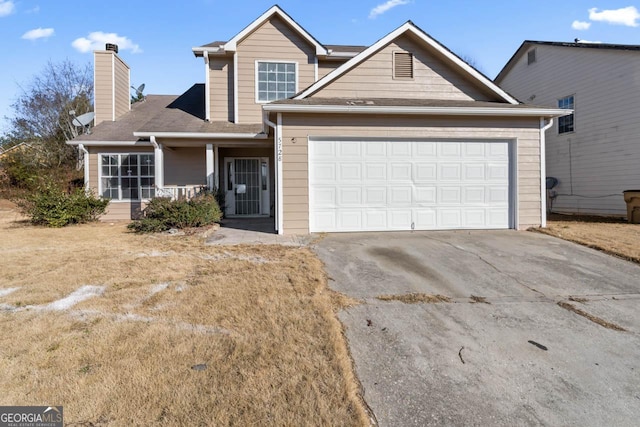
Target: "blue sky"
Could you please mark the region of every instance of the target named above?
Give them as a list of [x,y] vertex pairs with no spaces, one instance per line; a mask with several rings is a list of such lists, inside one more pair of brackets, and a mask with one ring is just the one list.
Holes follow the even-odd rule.
[[[111,0],[106,2],[55,0],[0,0],[0,134],[7,128],[2,117],[11,115],[10,106],[20,92],[19,85],[24,85],[50,61],[57,62],[67,59],[82,64],[92,62],[91,50],[96,45],[103,49],[105,39],[114,40],[120,47],[120,55],[132,68],[131,78],[134,85],[146,83],[146,94],[176,94],[205,79],[203,61],[192,56],[191,47],[217,40],[229,39],[274,4],[274,0],[195,0],[169,1]],[[460,56],[470,59],[483,72],[493,79],[524,39],[559,41],[583,40],[625,44],[640,44],[640,13],[632,1],[600,0],[511,0],[450,0],[446,1],[426,0],[280,0],[279,5],[323,44],[371,44],[409,19]]]

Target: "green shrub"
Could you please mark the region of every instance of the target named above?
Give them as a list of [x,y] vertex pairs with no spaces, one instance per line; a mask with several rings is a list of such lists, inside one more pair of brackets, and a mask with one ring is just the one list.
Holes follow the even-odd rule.
[[165,231],[174,228],[180,229],[185,228],[206,226],[220,221],[222,214],[215,197],[212,193],[203,193],[189,200],[172,200],[168,198],[155,198],[151,200],[143,212],[144,217],[129,224],[127,228],[140,233]]
[[98,217],[104,213],[109,201],[105,199],[99,198],[81,188],[77,188],[68,193],[51,183],[40,187],[24,199],[18,200],[18,204],[33,224],[54,227],[62,227],[71,224],[84,223],[97,220]]

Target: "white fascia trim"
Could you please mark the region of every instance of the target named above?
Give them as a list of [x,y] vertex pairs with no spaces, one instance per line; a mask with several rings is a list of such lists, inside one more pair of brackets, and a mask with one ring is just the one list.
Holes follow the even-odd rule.
[[234,119],[234,123],[239,123],[239,96],[238,92],[239,88],[238,79],[239,81],[238,72],[238,56],[237,52],[234,52],[233,59],[233,92],[234,90],[233,97]]
[[298,112],[321,113],[346,113],[369,114],[445,115],[472,116],[516,116],[555,117],[567,115],[570,110],[558,109],[534,108],[511,108],[473,107],[405,107],[383,106],[369,106],[347,105],[341,106],[327,105],[267,104],[263,106],[264,111],[268,111],[289,113]]
[[261,133],[200,133],[178,132],[134,132],[133,135],[137,137],[147,137],[149,138],[153,136],[157,138],[180,138],[203,139],[267,139],[268,135]]
[[449,59],[486,87],[504,100],[512,104],[520,104],[517,100],[509,95],[494,83],[440,44],[413,25],[411,22],[407,22],[354,57],[341,66],[329,73],[323,78],[308,88],[293,99],[302,99],[314,93],[331,82],[339,76],[343,74],[368,58],[380,49],[394,40],[406,32],[410,32]]
[[327,55],[328,53],[327,49],[316,41],[313,37],[290,17],[278,6],[275,5],[268,10],[246,27],[223,46],[223,49],[227,51],[236,51],[237,47],[237,43],[261,25],[273,15],[277,15],[298,32],[307,42],[315,47],[316,51],[316,55]]
[[80,141],[70,140],[72,141],[66,141],[66,144],[73,146],[85,145],[85,147],[90,146],[151,146],[151,143],[148,141],[139,141],[137,140],[131,141]]
[[205,118],[206,122],[211,120],[211,107],[210,100],[211,102],[210,85],[210,63],[209,56],[208,54],[204,55],[205,71]]
[[221,45],[220,47],[192,47],[192,51],[196,56],[198,55],[213,54],[219,53],[223,53],[225,52]]

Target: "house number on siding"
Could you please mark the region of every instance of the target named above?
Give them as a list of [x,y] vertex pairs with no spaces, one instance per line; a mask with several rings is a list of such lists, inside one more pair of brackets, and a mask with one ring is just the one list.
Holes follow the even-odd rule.
[[277,158],[278,162],[281,162],[282,160],[282,152],[283,154],[282,145],[282,137],[278,137],[277,148]]

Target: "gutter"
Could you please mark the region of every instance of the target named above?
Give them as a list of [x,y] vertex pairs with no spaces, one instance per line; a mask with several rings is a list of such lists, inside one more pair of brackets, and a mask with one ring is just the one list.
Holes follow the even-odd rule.
[[134,132],[133,135],[137,137],[149,138],[153,136],[157,138],[181,138],[204,139],[268,139],[267,135],[263,133],[201,133],[179,132]]
[[571,114],[573,110],[563,109],[539,108],[507,108],[485,107],[418,107],[396,106],[350,105],[312,105],[290,104],[268,104],[263,106],[264,110],[269,112],[292,113],[296,112],[315,113],[331,113],[344,114],[348,113],[361,114],[435,115],[472,116],[499,116],[522,117],[558,117]]

